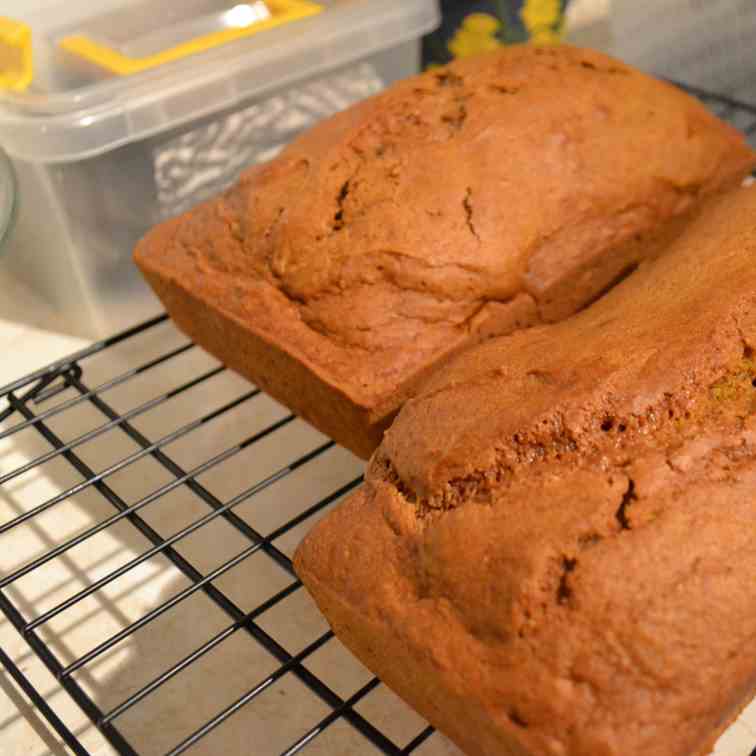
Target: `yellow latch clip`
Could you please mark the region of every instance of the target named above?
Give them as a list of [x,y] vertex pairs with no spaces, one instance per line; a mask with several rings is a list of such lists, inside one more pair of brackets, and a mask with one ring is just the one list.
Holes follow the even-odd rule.
[[28,25],[5,17],[0,16],[0,89],[6,89],[16,91],[23,91],[32,83],[33,75],[31,29]]
[[266,0],[265,5],[271,10],[266,17],[253,20],[249,23],[244,23],[245,13],[238,12],[252,6],[243,4],[234,7],[229,13],[236,13],[240,20],[240,25],[213,32],[184,42],[154,54],[141,57],[130,57],[83,34],[71,35],[60,40],[60,46],[68,52],[116,75],[128,75],[145,71],[218,46],[251,35],[321,12],[323,8],[320,4],[306,0]]

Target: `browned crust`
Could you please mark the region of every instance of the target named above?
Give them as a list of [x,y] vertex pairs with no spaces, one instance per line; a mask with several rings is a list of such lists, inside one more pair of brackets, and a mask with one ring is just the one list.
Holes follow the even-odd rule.
[[[336,590],[330,580],[321,578],[329,573],[335,555],[331,551],[339,547],[359,549],[359,557],[365,564],[352,584],[355,591],[364,590],[371,596],[376,586],[398,578],[394,573],[396,565],[391,549],[387,524],[376,508],[369,506],[364,489],[360,489],[330,518],[328,531],[317,530],[310,534],[297,551],[294,560],[295,569],[338,637],[367,667],[433,725],[449,737],[467,754],[489,754],[497,756],[528,756],[513,730],[492,734],[492,724],[476,701],[457,691],[445,674],[449,672],[425,649],[420,649],[407,638],[406,628],[396,621],[391,606],[374,605],[372,611],[352,601],[352,592]],[[371,544],[353,543],[353,523],[361,520],[360,534],[370,533]],[[375,579],[365,585],[362,577],[372,570]],[[466,650],[463,646],[456,649],[464,660]],[[382,590],[376,592],[382,598]]]

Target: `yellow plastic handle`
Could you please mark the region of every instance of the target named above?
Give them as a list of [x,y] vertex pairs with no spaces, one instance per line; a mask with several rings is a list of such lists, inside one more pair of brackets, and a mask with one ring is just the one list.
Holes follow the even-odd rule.
[[99,43],[84,35],[71,35],[60,40],[59,44],[66,51],[90,62],[114,74],[123,76],[137,73],[163,65],[213,48],[293,21],[320,13],[323,9],[320,4],[306,0],[265,0],[272,13],[269,17],[238,28],[230,28],[204,35],[146,57],[130,57],[105,45]]
[[24,23],[0,16],[0,89],[6,89],[16,91],[23,91],[31,84],[33,77],[33,65],[31,28]]

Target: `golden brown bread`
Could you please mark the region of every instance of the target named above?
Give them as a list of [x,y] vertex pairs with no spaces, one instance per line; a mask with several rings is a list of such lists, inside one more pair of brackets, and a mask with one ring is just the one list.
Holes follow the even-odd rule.
[[687,229],[662,258],[648,263],[590,308],[563,323],[541,326],[472,348],[437,373],[420,395],[406,404],[372,460],[365,486],[311,531],[295,555],[295,568],[342,640],[372,670],[472,756],[690,756],[707,754],[717,737],[756,691],[756,186],[721,199]]
[[712,116],[694,99],[599,53],[567,47],[539,48],[524,46],[465,61],[405,81],[313,128],[267,165],[252,168],[230,192],[154,230],[137,248],[136,261],[178,325],[202,346],[357,454],[369,456],[398,408],[440,361],[470,344],[538,322],[558,320],[584,306],[645,257],[665,245],[697,207],[699,199],[739,180],[754,162],[754,155],[738,133]]

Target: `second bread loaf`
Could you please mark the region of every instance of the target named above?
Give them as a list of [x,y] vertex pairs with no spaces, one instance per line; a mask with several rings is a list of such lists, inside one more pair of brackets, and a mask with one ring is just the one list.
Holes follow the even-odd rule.
[[295,555],[295,568],[340,637],[369,668],[472,756],[706,756],[721,732],[756,692],[756,189],[735,191],[690,226],[664,257],[642,269],[593,306],[565,323],[539,327],[473,347],[436,375],[419,396],[406,403],[375,456],[363,488],[324,519],[307,537]]

